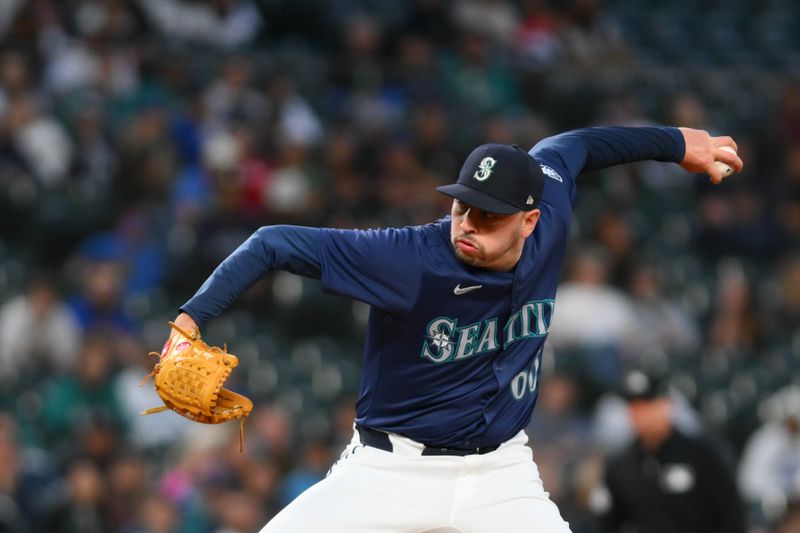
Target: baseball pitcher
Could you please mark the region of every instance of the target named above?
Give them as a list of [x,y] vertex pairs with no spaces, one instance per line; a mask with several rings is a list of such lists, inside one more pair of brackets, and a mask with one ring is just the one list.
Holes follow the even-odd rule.
[[[550,328],[576,193],[577,177],[584,172],[641,160],[676,162],[689,172],[706,172],[716,184],[728,174],[725,165],[739,172],[743,164],[730,137],[712,137],[706,131],[671,127],[598,127],[570,131],[542,140],[528,152],[515,145],[480,145],[466,159],[456,182],[437,189],[453,199],[450,215],[423,226],[367,230],[273,226],[260,228],[222,263],[184,306],[174,324],[193,342],[203,324],[218,314],[267,272],[279,269],[321,280],[324,291],[360,300],[371,305],[353,438],[325,479],[298,497],[263,528],[262,533],[459,531],[465,533],[519,532],[562,533],[570,530],[543,486],[534,460],[536,445],[528,446],[525,432],[538,395],[542,349]],[[250,412],[249,401],[227,394],[227,404],[210,409],[208,419],[216,410],[238,419]]]

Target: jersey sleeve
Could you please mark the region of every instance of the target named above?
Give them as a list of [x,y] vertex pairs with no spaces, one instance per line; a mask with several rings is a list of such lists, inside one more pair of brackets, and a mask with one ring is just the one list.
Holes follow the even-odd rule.
[[679,162],[684,158],[685,144],[682,133],[675,127],[642,127],[606,126],[573,130],[543,139],[532,148],[529,152],[540,164],[546,177],[562,184],[558,187],[549,180],[545,181],[544,198],[554,203],[563,203],[560,198],[565,199],[573,207],[575,200],[575,180],[580,174],[626,163],[648,160]]
[[283,270],[297,274],[318,279],[320,275],[320,264],[318,256],[318,242],[321,229],[284,225],[262,227],[243,243],[220,264],[190,300],[179,309],[189,314],[200,327],[209,319],[218,315],[267,272],[274,270]]
[[418,232],[409,227],[372,230],[353,230],[323,229],[319,241],[319,254],[321,266],[323,291],[356,299],[389,312],[405,313],[415,305],[421,285],[423,257],[420,248]]
[[582,173],[601,169],[616,165],[646,160],[679,162],[683,159],[685,151],[685,142],[679,129],[671,127],[640,127],[607,126],[573,130],[544,139],[535,145],[530,152],[537,160],[544,159],[560,168],[570,179],[574,179]]

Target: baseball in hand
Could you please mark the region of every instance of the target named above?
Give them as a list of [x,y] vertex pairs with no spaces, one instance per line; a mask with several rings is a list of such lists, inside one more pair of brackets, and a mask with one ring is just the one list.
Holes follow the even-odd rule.
[[[723,177],[729,177],[733,172],[733,168],[727,164],[723,162],[719,161],[715,161],[715,164],[718,170],[722,173]],[[732,147],[728,146],[722,146],[719,150],[725,150],[730,152],[736,154],[736,152]]]

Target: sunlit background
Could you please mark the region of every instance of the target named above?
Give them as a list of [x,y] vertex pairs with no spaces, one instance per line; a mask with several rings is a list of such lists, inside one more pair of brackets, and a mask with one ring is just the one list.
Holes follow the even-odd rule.
[[0,532],[248,533],[256,531],[279,509],[324,475],[350,436],[367,308],[360,304],[320,294],[319,283],[280,272],[266,277],[203,331],[208,342],[227,345],[241,359],[231,387],[253,398],[257,407],[245,427],[245,453],[238,452],[238,425],[201,427],[168,412],[141,418],[138,411],[161,404],[150,383],[139,388],[168,332],[166,323],[224,257],[261,225],[280,223],[358,228],[425,223],[445,214],[449,202],[433,189],[454,179],[462,160],[476,144],[491,141],[530,146],[546,135],[593,124],[674,124],[735,136],[746,170],[717,187],[672,165],[646,162],[581,177],[572,238],[544,368],[542,388],[529,433],[545,485],[576,533],[599,533],[594,498],[606,457],[624,445],[629,434],[623,404],[612,394],[622,369],[634,364],[669,374],[684,428],[714,438],[738,479],[751,532],[800,532],[800,115],[800,4],[789,0],[408,0],[4,0],[0,13]]

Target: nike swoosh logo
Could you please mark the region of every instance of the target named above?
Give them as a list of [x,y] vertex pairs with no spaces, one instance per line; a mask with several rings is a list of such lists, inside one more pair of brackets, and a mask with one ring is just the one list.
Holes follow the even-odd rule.
[[482,285],[478,285],[465,287],[460,287],[460,283],[453,289],[453,293],[456,295],[462,295],[469,292],[477,289],[482,288]]

